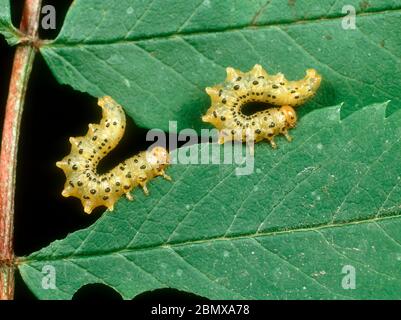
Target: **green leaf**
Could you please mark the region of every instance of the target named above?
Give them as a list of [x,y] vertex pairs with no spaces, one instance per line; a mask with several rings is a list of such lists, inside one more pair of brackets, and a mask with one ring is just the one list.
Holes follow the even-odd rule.
[[0,0],[0,34],[2,34],[5,38],[9,45],[13,45],[17,44],[20,40],[19,37],[19,33],[17,29],[12,25],[11,19],[10,4],[9,0]]
[[[156,288],[172,287],[217,299],[243,298],[252,299],[346,298],[369,299],[386,298],[401,299],[401,216],[400,212],[401,194],[401,126],[401,111],[385,118],[386,104],[377,104],[364,108],[341,120],[339,107],[319,109],[301,118],[299,126],[291,132],[295,139],[291,144],[278,138],[279,150],[273,150],[266,142],[255,145],[255,165],[253,174],[238,176],[235,164],[179,164],[171,165],[168,172],[173,178],[173,182],[157,179],[150,183],[151,196],[145,197],[139,189],[135,191],[136,201],[120,200],[112,213],[107,212],[91,227],[74,233],[19,261],[18,265],[23,278],[35,295],[43,299],[69,299],[82,285],[90,283],[103,283],[115,289],[126,299]],[[43,266],[54,266],[57,289],[42,289],[42,279],[47,273]],[[356,289],[342,289],[343,272],[354,267],[356,274]],[[201,153],[215,145],[201,144],[177,151],[183,152],[192,150]]]
[[[318,95],[311,103],[300,109],[304,114],[316,108],[344,103],[344,115],[348,115],[368,104],[390,100],[389,114],[401,104],[401,39],[397,30],[401,29],[401,0],[372,0],[368,1],[350,0],[305,0],[289,1],[267,0],[198,0],[194,1],[158,0],[149,1],[143,0],[76,0],[68,13],[60,35],[56,40],[41,48],[43,56],[59,81],[96,96],[112,95],[140,127],[168,129],[168,120],[178,120],[178,129],[187,128],[199,129],[202,125],[200,118],[211,103],[203,88],[223,81],[227,65],[247,71],[256,63],[262,64],[270,73],[283,72],[290,80],[302,77],[307,68],[316,68],[323,76],[323,83]],[[345,14],[341,12],[344,5],[354,5],[357,14],[355,30],[342,28],[342,21]]]

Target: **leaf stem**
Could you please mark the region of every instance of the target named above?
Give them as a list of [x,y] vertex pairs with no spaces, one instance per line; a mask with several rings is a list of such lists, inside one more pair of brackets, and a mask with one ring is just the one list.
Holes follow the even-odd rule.
[[38,30],[41,7],[42,0],[26,0],[24,6],[20,27],[20,31],[23,33],[24,37],[23,41],[18,45],[16,49],[10,81],[3,128],[2,137],[0,159],[0,300],[8,300],[13,299],[14,293],[14,262],[13,239],[14,202],[16,175],[17,153],[21,119],[27,86],[35,55],[36,47],[38,40]]

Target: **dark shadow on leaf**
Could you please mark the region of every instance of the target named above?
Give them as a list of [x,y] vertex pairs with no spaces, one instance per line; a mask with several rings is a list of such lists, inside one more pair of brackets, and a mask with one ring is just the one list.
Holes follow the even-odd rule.
[[102,300],[122,300],[121,296],[118,292],[106,285],[102,284],[88,284],[80,288],[73,296],[72,300],[97,300],[95,301]]

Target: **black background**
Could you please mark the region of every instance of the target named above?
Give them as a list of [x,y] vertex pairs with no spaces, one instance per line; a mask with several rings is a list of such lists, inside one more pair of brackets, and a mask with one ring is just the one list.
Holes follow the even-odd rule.
[[[69,86],[59,84],[54,77],[40,54],[37,53],[28,87],[22,120],[18,154],[18,162],[15,207],[14,247],[16,256],[27,255],[44,247],[57,239],[63,239],[70,233],[89,226],[100,217],[105,208],[98,208],[90,215],[84,214],[79,200],[74,198],[62,198],[61,193],[65,179],[62,171],[55,166],[55,162],[62,159],[70,150],[69,137],[85,135],[88,123],[96,123],[101,119],[101,113],[95,98],[74,90]],[[152,143],[145,141],[146,130],[138,128],[131,119],[127,118],[127,127],[123,140],[100,165],[100,171],[107,170],[126,158],[145,148]],[[15,47],[9,47],[2,36],[0,36],[0,116],[2,121],[6,102]],[[75,294],[74,299],[122,299],[118,292],[101,284],[84,286]],[[40,39],[54,39],[58,34],[72,0],[43,1],[43,5],[50,4],[56,8],[57,30],[40,30]],[[171,289],[162,289],[140,295],[134,300],[197,299],[195,295]],[[36,299],[28,289],[17,272],[15,296],[16,300]],[[19,26],[24,0],[12,0],[11,5],[13,24]]]

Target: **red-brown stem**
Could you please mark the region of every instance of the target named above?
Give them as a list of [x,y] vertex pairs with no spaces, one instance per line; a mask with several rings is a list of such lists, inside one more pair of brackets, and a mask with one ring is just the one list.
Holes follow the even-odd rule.
[[14,293],[14,268],[13,235],[14,203],[16,172],[17,153],[21,119],[27,86],[35,55],[35,45],[38,39],[38,32],[41,4],[42,0],[26,0],[24,6],[20,27],[20,31],[24,34],[25,41],[21,42],[16,49],[10,82],[2,135],[2,140],[0,158],[0,300],[8,300],[13,299]]

